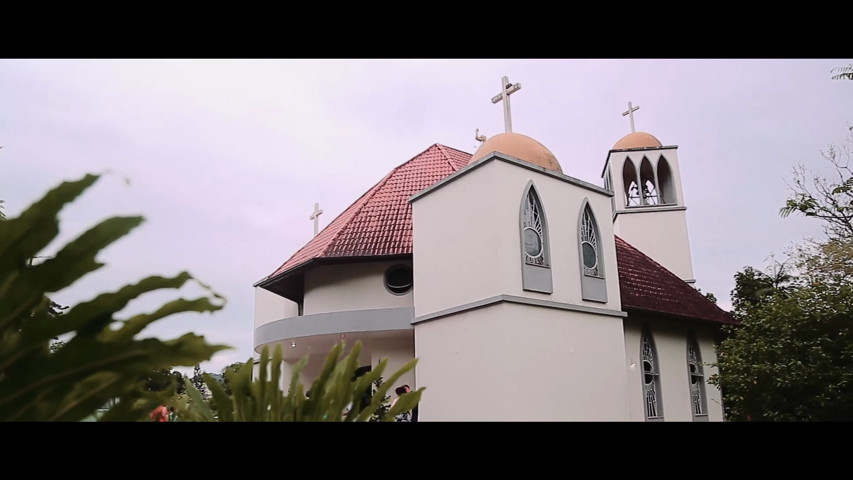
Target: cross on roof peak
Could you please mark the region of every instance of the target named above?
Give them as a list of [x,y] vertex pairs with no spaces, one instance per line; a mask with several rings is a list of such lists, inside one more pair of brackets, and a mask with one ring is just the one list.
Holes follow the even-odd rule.
[[495,104],[503,100],[503,105],[505,124],[505,132],[512,132],[510,108],[510,95],[521,89],[521,84],[517,83],[513,84],[509,83],[507,76],[502,76],[502,89],[500,93],[491,98],[491,102]]

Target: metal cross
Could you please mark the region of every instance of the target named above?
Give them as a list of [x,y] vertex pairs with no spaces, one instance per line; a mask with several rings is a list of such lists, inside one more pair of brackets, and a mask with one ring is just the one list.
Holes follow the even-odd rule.
[[317,236],[319,227],[319,215],[323,213],[323,211],[319,209],[319,204],[315,202],[315,207],[314,211],[310,217],[310,219],[314,220],[314,236]]
[[639,109],[639,106],[635,107],[633,107],[631,102],[629,100],[628,105],[628,109],[627,111],[622,113],[622,116],[630,115],[629,116],[630,119],[631,133],[635,133],[635,128],[633,112]]
[[505,121],[505,132],[512,132],[510,110],[510,100],[509,95],[521,89],[521,83],[509,84],[507,76],[502,76],[502,92],[492,98],[491,103],[495,104],[503,100],[503,105]]

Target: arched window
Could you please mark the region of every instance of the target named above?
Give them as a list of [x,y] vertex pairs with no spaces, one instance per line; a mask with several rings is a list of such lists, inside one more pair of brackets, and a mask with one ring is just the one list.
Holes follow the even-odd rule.
[[637,184],[637,173],[633,162],[630,158],[626,158],[623,168],[623,182],[626,206],[636,206],[640,205],[640,195],[639,188]]
[[584,209],[582,214],[580,235],[583,270],[584,275],[599,277],[603,276],[601,266],[599,261],[600,255],[600,248],[598,238],[597,227],[591,210],[587,204]]
[[705,394],[705,381],[699,348],[694,336],[689,333],[687,343],[687,358],[689,382],[692,410],[694,420],[707,420],[707,400]]
[[677,203],[671,168],[665,157],[660,156],[658,160],[657,173],[658,173],[660,201],[661,204],[673,204]]
[[659,365],[655,347],[650,330],[647,328],[643,330],[641,345],[641,350],[643,382],[643,389],[645,409],[645,417],[647,421],[658,421],[663,420],[663,411]]
[[647,157],[643,157],[640,169],[640,181],[642,192],[642,205],[656,205],[659,203],[657,183],[655,177],[654,171],[650,162]]
[[599,302],[607,302],[607,296],[602,249],[601,234],[592,209],[587,198],[582,201],[578,224],[578,242],[582,299]]
[[527,184],[522,198],[519,221],[521,246],[522,280],[523,289],[544,293],[553,293],[552,282],[550,267],[550,247],[547,222],[541,200],[531,179]]
[[542,213],[542,207],[535,190],[531,185],[527,192],[521,222],[523,245],[524,259],[527,264],[542,266],[548,266],[549,264],[546,254],[546,238],[544,234],[544,219]]

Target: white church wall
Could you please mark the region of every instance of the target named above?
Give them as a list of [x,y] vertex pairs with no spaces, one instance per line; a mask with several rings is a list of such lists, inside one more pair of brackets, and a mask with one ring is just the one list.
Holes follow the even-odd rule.
[[[687,358],[687,333],[691,330],[695,333],[703,364],[716,362],[713,337],[707,327],[684,325],[668,322],[653,322],[650,327],[655,346],[660,369],[661,393],[664,421],[693,421]],[[628,376],[628,399],[631,421],[645,421],[642,360],[641,348],[642,324],[628,320],[625,327],[626,369]],[[709,421],[722,421],[723,417],[720,391],[714,386],[707,384],[708,378],[717,371],[707,365],[703,365],[706,405]]]
[[381,261],[321,266],[305,273],[305,289],[303,311],[303,315],[343,311],[403,307],[413,307],[413,291],[397,296],[386,289],[384,277],[386,270],[393,265],[402,264],[411,265],[411,261]]
[[[416,199],[413,203],[413,216],[415,291],[415,314],[421,316],[503,294],[616,310],[621,309],[611,215],[610,197],[533,170],[497,159],[483,164],[469,173],[454,179],[435,191]],[[532,180],[541,200],[548,228],[553,286],[552,294],[525,291],[522,286],[521,245],[519,219],[522,198],[529,180]],[[578,223],[582,201],[587,198],[600,229],[607,293],[607,303],[583,301],[580,289]]]
[[627,213],[619,214],[613,226],[615,234],[684,280],[689,281],[695,280],[692,262],[685,211],[681,210],[639,213]]
[[419,360],[417,374],[418,387],[426,387],[419,409],[421,421],[627,421],[622,318],[524,305],[502,303],[485,308],[473,310],[415,325],[415,352]]
[[[515,201],[515,209],[505,208],[502,223],[502,232],[511,242],[505,256],[514,255],[515,266],[513,281],[508,283],[509,290],[504,293],[565,303],[617,310],[621,309],[618,285],[618,274],[611,216],[610,197],[566,182],[561,180],[504,162],[497,162],[498,176],[502,181],[495,190],[502,193],[509,203]],[[521,241],[518,231],[520,202],[524,187],[532,179],[539,195],[548,224],[554,290],[552,294],[542,294],[523,290],[521,282],[514,279],[520,277],[520,263]],[[599,228],[600,235],[599,244],[603,251],[604,274],[607,288],[607,303],[583,301],[581,295],[579,220],[582,205],[585,199],[589,202]]]
[[[414,335],[403,337],[397,337],[372,340],[369,343],[371,359],[370,357],[370,364],[375,368],[383,358],[387,358],[388,362],[382,376],[384,382],[389,381],[389,377],[414,358]],[[413,390],[417,389],[415,374],[415,370],[413,369],[403,375],[391,385],[388,393],[391,402],[396,396],[394,389],[407,383]]]
[[262,325],[285,318],[296,316],[298,312],[298,307],[296,303],[275,294],[259,287],[255,287],[254,327],[256,328]]
[[514,246],[519,244],[517,230],[506,236],[505,221],[508,210],[517,220],[522,190],[510,201],[494,193],[505,187],[498,183],[496,163],[491,161],[468,174],[456,178],[439,189],[412,202],[413,214],[413,259],[415,284],[414,303],[416,316],[435,312],[504,293],[512,281],[520,281],[519,253]]

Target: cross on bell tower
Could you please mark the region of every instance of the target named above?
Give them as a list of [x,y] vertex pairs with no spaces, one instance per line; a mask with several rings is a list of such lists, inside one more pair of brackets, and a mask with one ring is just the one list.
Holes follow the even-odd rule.
[[622,113],[622,116],[629,116],[630,119],[631,133],[636,133],[635,126],[633,112],[638,110],[640,106],[633,107],[631,102],[629,100],[628,105],[628,109],[627,111]]

